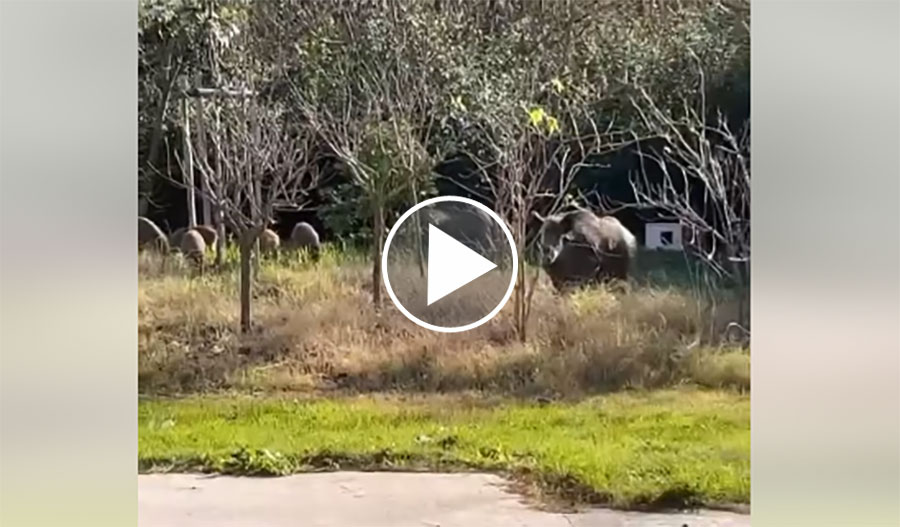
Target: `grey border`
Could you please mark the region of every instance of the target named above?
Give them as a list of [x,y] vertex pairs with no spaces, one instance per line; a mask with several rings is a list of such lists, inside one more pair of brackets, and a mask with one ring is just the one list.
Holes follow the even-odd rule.
[[900,525],[900,354],[898,350],[900,283],[900,149],[900,47],[897,1],[755,1],[752,5],[752,113],[753,185],[752,392],[751,505],[754,525]]
[[130,525],[136,521],[137,385],[136,190],[137,2],[3,1],[0,5],[0,231],[0,397],[2,408],[0,478],[0,523],[4,525]]

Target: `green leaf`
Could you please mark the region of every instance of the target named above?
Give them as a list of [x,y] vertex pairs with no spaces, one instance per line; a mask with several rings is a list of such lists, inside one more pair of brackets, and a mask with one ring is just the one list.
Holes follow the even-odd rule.
[[559,124],[557,118],[550,116],[546,116],[547,127],[550,134],[554,133],[559,131]]
[[532,126],[539,126],[544,119],[546,115],[542,107],[533,107],[529,112],[529,116]]

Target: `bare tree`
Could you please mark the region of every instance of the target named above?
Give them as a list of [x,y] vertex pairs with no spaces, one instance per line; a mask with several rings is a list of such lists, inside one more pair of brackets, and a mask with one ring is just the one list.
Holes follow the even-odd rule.
[[[711,123],[702,94],[696,108],[685,102],[683,116],[675,117],[660,108],[644,89],[639,96],[634,102],[644,128],[663,140],[663,146],[655,151],[639,150],[641,170],[631,181],[639,207],[657,210],[677,220],[691,233],[686,246],[713,275],[727,279],[737,290],[740,308],[738,324],[749,332],[750,194],[750,120],[734,131],[718,109]],[[662,175],[654,178],[648,174],[650,167]],[[702,72],[700,94],[704,93]]]
[[381,279],[382,248],[386,235],[386,212],[400,201],[417,196],[420,181],[428,175],[430,169],[428,161],[429,157],[405,122],[396,118],[389,122],[382,122],[372,114],[354,122],[319,117],[314,113],[309,113],[315,128],[331,151],[340,161],[352,180],[364,193],[363,210],[371,217],[374,236],[372,250],[373,267],[372,272],[373,302],[377,307],[382,302]]
[[361,190],[364,197],[362,208],[371,219],[373,233],[372,248],[372,280],[373,302],[378,307],[382,302],[381,270],[383,245],[386,237],[386,213],[401,203],[418,200],[430,176],[435,156],[426,149],[433,127],[433,114],[429,112],[440,88],[429,76],[432,72],[412,40],[414,29],[397,11],[386,17],[375,8],[363,7],[335,6],[333,16],[339,21],[336,31],[345,46],[328,61],[326,72],[306,71],[307,80],[321,74],[315,82],[298,82],[286,71],[294,104],[311,124],[330,151],[339,161],[355,186]]
[[[306,123],[298,123],[290,119],[284,108],[273,103],[263,105],[254,99],[247,100],[225,99],[219,109],[214,126],[207,126],[204,140],[216,150],[216,167],[206,159],[196,159],[195,167],[203,174],[204,186],[200,191],[221,213],[225,223],[236,236],[240,250],[240,277],[241,331],[246,334],[251,328],[251,295],[252,283],[251,260],[254,246],[261,232],[273,222],[276,210],[301,210],[307,202],[308,192],[316,186],[319,177],[316,161],[315,134]],[[209,121],[204,115],[197,118]]]
[[[520,106],[515,116],[498,106],[481,113],[479,117],[482,138],[488,146],[481,155],[470,151],[469,157],[475,161],[487,190],[485,198],[505,220],[514,237],[520,268],[513,297],[515,327],[519,340],[526,341],[533,297],[540,271],[527,265],[536,238],[529,235],[532,218],[555,214],[567,207],[577,206],[585,197],[573,185],[580,170],[591,166],[590,159],[621,147],[628,142],[629,136],[614,132],[612,120],[603,129],[597,125],[589,107],[560,96],[553,106],[555,116],[539,105]],[[532,101],[542,92],[565,90],[557,81],[534,87]]]

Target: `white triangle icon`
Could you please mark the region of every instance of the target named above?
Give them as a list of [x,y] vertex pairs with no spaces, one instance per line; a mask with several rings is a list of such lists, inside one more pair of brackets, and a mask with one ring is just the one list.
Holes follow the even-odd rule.
[[428,258],[427,267],[427,306],[431,304],[497,267],[498,266],[431,224],[429,224]]

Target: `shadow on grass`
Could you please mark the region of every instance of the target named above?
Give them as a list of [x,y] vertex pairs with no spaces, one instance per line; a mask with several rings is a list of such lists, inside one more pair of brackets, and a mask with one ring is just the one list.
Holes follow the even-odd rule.
[[241,447],[223,456],[205,456],[174,458],[143,458],[139,460],[139,473],[197,473],[254,477],[275,477],[314,472],[353,471],[372,472],[485,472],[496,474],[508,479],[508,490],[526,497],[542,509],[556,511],[574,511],[587,506],[601,506],[623,510],[654,512],[694,510],[701,508],[747,512],[744,504],[715,502],[704,499],[702,491],[677,484],[656,494],[639,494],[626,501],[616,499],[611,493],[597,490],[574,475],[543,470],[529,465],[527,458],[521,462],[493,462],[488,460],[477,462],[460,459],[449,451],[424,454],[394,451],[387,449],[366,453],[333,452],[328,450],[306,455],[287,455],[263,449],[254,450]]

